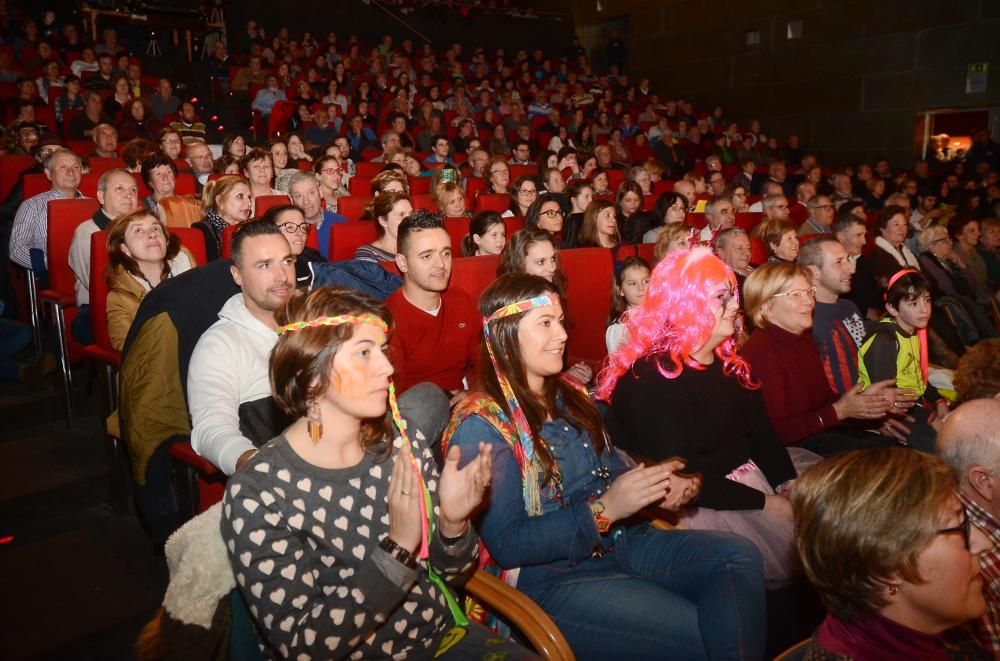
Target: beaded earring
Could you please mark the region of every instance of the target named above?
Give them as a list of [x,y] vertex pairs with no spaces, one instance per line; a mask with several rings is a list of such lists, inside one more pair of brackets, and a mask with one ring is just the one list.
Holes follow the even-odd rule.
[[315,445],[320,441],[323,431],[320,409],[316,400],[312,400],[308,405],[307,412],[307,428],[311,442]]

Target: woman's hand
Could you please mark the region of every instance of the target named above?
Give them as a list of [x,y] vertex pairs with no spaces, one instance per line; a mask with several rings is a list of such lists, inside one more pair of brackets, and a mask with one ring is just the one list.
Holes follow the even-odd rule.
[[663,464],[647,467],[640,463],[637,467],[620,475],[601,499],[605,506],[605,515],[612,523],[630,516],[646,506],[663,501],[668,496],[673,470],[669,464]]
[[420,501],[422,497],[419,480],[414,472],[412,453],[408,445],[404,445],[403,449],[395,457],[390,478],[388,500],[389,526],[389,538],[399,546],[411,552],[415,552],[421,543],[422,527]]
[[928,423],[935,431],[939,431],[943,426],[945,419],[950,412],[950,408],[948,404],[945,400],[939,400],[935,406],[935,410],[928,418]]
[[686,465],[685,461],[677,456],[659,464],[668,468],[672,471],[667,496],[656,506],[669,511],[676,511],[696,498],[700,493],[702,485],[702,479],[700,474],[686,475],[680,472]]
[[479,442],[479,455],[462,469],[458,468],[462,450],[456,445],[452,445],[446,457],[441,475],[439,491],[440,519],[441,533],[446,537],[456,537],[463,534],[468,525],[468,518],[483,500],[492,475],[492,455],[488,444]]
[[864,419],[879,419],[886,415],[892,404],[892,400],[885,392],[886,388],[894,386],[894,380],[887,380],[873,384],[863,392],[861,383],[856,384],[837,401],[833,405],[840,421],[849,418]]
[[593,376],[593,371],[590,366],[583,362],[578,362],[565,371],[566,374],[576,380],[582,385],[586,386],[590,381]]

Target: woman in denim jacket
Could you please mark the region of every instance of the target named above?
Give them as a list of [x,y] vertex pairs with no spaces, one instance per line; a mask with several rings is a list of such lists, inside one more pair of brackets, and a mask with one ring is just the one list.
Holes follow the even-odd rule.
[[489,556],[503,579],[531,597],[554,619],[578,658],[606,659],[626,651],[630,658],[762,658],[764,646],[764,589],[760,555],[750,542],[726,533],[691,531],[658,531],[631,518],[642,508],[652,505],[673,509],[694,499],[700,487],[699,479],[680,474],[681,459],[654,466],[631,466],[610,446],[597,411],[584,390],[560,377],[566,340],[562,309],[555,286],[540,277],[519,274],[499,277],[482,295],[479,308],[485,319],[480,387],[457,408],[443,444],[456,443],[465,450],[486,441],[493,450],[493,474],[489,502],[477,525]]

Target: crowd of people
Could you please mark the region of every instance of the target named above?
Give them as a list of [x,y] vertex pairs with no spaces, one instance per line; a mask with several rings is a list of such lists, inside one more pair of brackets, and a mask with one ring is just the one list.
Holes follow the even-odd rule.
[[[982,130],[961,162],[823,164],[792,134],[781,142],[758,123],[730,122],[721,106],[706,112],[622,74],[624,45],[614,34],[608,72],[594,72],[578,42],[565,55],[423,47],[388,36],[368,50],[355,38],[270,35],[252,21],[231,52],[220,42],[208,62],[228,101],[254,124],[215,140],[193,101],[173,96],[174,80],[149,81],[109,30],[97,45],[47,14],[13,42],[19,95],[7,104],[6,154],[34,157],[2,205],[4,252],[13,266],[42,276],[48,263],[48,202],[79,197],[84,173],[96,175],[97,212],[74,230],[67,263],[76,277],[74,339],[87,346],[101,327],[122,356],[115,430],[128,443],[140,509],[160,545],[181,523],[170,503],[169,439],[189,435],[192,449],[228,477],[223,502],[207,512],[231,585],[250,614],[266,657],[381,658],[439,650],[460,659],[492,651],[530,658],[489,612],[469,618],[455,592],[477,567],[499,576],[542,607],[580,658],[762,658],[767,642],[766,595],[808,579],[829,611],[809,643],[814,658],[992,658],[1000,652],[1000,590],[998,586],[1000,419],[1000,147]],[[582,248],[606,250],[614,263],[604,360],[570,360],[566,343],[595,301],[570,297],[560,254]],[[476,298],[452,281],[455,251],[467,259],[496,261],[496,279]],[[91,237],[107,232],[106,318],[91,317]],[[333,225],[369,224],[349,260],[332,261]],[[31,337],[4,320],[4,374]],[[52,189],[25,197],[25,177],[43,172]],[[193,227],[205,251],[182,245],[176,227]],[[448,228],[454,218],[468,223],[458,251]],[[169,558],[185,538],[186,525],[166,544]],[[281,198],[258,216],[255,201]]]

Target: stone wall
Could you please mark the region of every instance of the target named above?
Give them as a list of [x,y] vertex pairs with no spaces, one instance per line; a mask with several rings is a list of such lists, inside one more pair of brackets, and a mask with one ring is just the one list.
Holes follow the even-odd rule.
[[[604,13],[595,12],[595,2],[581,3],[573,3],[577,33],[590,37],[593,48],[604,48],[593,40],[601,25],[623,15],[628,19],[629,69],[632,78],[647,77],[666,95],[688,97],[702,110],[721,103],[727,117],[742,121],[760,117],[765,131],[783,139],[792,131],[801,134],[804,144],[830,163],[884,156],[900,167],[912,161],[917,113],[927,109],[1000,107],[1000,0],[719,0],[606,0]],[[965,92],[968,64],[989,61],[991,69],[986,93],[970,95]],[[788,21],[802,20],[802,38],[789,40],[786,35]],[[760,31],[760,45],[747,46],[746,37],[749,30]]]

